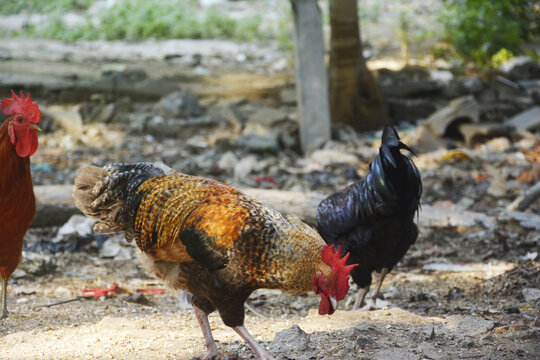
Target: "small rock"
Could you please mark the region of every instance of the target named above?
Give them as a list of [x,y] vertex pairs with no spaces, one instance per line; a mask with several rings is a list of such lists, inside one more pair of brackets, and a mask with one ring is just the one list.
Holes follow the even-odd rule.
[[231,151],[227,151],[227,152],[223,154],[218,162],[218,165],[220,169],[224,169],[226,170],[230,169],[234,169],[239,160],[237,156],[232,152]]
[[510,60],[499,68],[504,72],[511,78],[514,80],[527,80],[540,78],[540,65],[529,57],[524,56],[520,57],[517,57]]
[[234,167],[234,177],[236,182],[242,181],[244,179],[253,171],[257,163],[257,157],[253,155],[249,155],[241,159]]
[[428,126],[421,125],[417,127],[415,136],[409,145],[413,147],[415,151],[418,151],[422,153],[430,152],[446,148],[446,142],[436,135],[430,130]]
[[523,296],[526,302],[535,302],[540,299],[540,289],[536,288],[523,288],[522,291]]
[[257,109],[248,119],[248,122],[252,122],[260,124],[267,126],[270,126],[280,121],[287,119],[287,112],[283,110],[279,109],[272,108],[266,107]]
[[199,105],[197,97],[191,93],[180,91],[176,91],[163,97],[154,107],[155,112],[159,115],[166,117],[180,118],[195,117],[202,115],[202,110]]
[[136,303],[142,305],[148,305],[151,303],[146,296],[142,293],[134,293],[130,294],[123,299],[126,301]]
[[258,152],[271,151],[276,151],[279,149],[279,145],[277,137],[277,133],[274,137],[268,136],[263,136],[251,133],[243,135],[238,138],[237,143],[238,146],[246,149]]
[[479,105],[475,99],[470,95],[455,99],[447,106],[435,112],[427,119],[423,122],[437,136],[452,136],[452,133],[457,131],[456,126],[465,122],[474,123],[479,122]]
[[116,104],[112,103],[107,105],[98,107],[93,111],[88,120],[89,123],[97,122],[98,123],[109,123],[112,118],[114,114],[115,109],[115,105]]
[[297,99],[296,88],[293,86],[286,86],[281,89],[280,94],[280,99],[283,104],[288,105],[294,105],[297,103]]
[[508,150],[511,146],[510,140],[508,138],[504,137],[498,137],[500,138],[495,138],[490,140],[485,144],[487,149],[491,152],[497,152],[502,153]]
[[270,350],[275,353],[283,353],[289,357],[293,354],[298,354],[301,352],[306,351],[309,347],[310,340],[309,335],[302,330],[298,325],[293,325],[288,329],[280,331],[276,334],[274,339],[270,345]]
[[316,162],[323,166],[335,164],[340,164],[359,165],[359,160],[355,155],[342,151],[335,150],[329,149],[319,149],[321,150],[316,150],[311,153],[310,158],[311,160]]
[[474,336],[486,333],[494,328],[495,322],[476,317],[465,315],[452,315],[446,319],[447,327],[452,331],[458,333],[465,336]]
[[82,215],[73,215],[68,221],[68,222],[61,227],[58,231],[57,236],[53,240],[53,242],[58,242],[62,240],[64,235],[76,234],[80,236],[85,236],[93,233],[93,227],[96,221],[88,218]]
[[518,131],[525,130],[533,131],[539,129],[540,129],[540,106],[535,106],[518,114],[513,117],[505,122],[505,124],[512,126]]
[[472,77],[468,78],[463,82],[463,84],[464,88],[469,92],[467,93],[475,94],[479,92],[483,89],[484,85],[484,83],[479,77],[475,76]]

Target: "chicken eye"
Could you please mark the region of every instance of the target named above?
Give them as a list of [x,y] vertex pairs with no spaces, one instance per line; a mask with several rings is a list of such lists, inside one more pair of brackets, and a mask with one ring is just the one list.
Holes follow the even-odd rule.
[[17,123],[20,123],[18,124],[22,123],[22,118],[21,117],[17,117],[16,119]]

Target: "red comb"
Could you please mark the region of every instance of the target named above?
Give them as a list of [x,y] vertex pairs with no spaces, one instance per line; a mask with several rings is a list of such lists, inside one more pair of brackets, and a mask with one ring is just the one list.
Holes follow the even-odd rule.
[[12,98],[4,98],[0,104],[0,108],[3,113],[8,116],[13,115],[17,113],[21,113],[27,117],[31,123],[38,124],[41,118],[41,114],[38,105],[33,101],[29,92],[26,98],[21,90],[21,97],[18,97],[12,89]]
[[342,257],[340,257],[341,251],[341,246],[337,246],[337,251],[334,250],[334,245],[325,245],[321,253],[321,256],[324,262],[329,265],[332,269],[337,287],[336,299],[339,300],[343,299],[347,293],[349,289],[348,281],[349,273],[359,264],[346,265],[349,255],[349,253]]

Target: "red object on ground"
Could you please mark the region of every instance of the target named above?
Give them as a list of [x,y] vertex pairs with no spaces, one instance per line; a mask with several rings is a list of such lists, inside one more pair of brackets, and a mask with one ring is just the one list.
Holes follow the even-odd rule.
[[98,298],[102,296],[106,296],[109,292],[117,291],[115,290],[119,289],[118,284],[114,284],[107,288],[98,287],[94,288],[86,288],[82,290],[82,295],[86,297],[91,297]]
[[254,178],[255,183],[256,182],[260,182],[264,181],[270,183],[274,185],[277,185],[277,183],[274,178],[266,176],[258,176]]
[[136,291],[140,293],[161,294],[163,294],[165,293],[165,289],[155,288],[149,288],[147,289],[137,289]]

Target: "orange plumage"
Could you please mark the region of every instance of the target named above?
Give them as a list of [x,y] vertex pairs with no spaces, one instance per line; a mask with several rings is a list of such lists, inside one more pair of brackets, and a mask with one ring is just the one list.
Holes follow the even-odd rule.
[[112,164],[103,168],[85,167],[80,170],[73,192],[76,204],[87,216],[98,220],[94,230],[101,233],[124,232],[128,240],[134,240],[141,252],[141,266],[151,274],[167,282],[171,287],[188,289],[193,295],[193,305],[206,341],[209,357],[218,354],[207,321],[207,314],[218,309],[225,324],[231,327],[241,335],[262,360],[271,358],[243,327],[245,301],[256,288],[277,288],[297,295],[313,290],[321,294],[320,314],[333,314],[337,301],[344,297],[348,289],[348,274],[353,266],[347,266],[322,239],[317,232],[293,216],[284,217],[276,211],[230,186],[217,181],[179,173],[161,164],[136,164]]
[[0,127],[0,264],[0,277],[2,281],[1,310],[0,319],[7,317],[7,304],[6,300],[7,286],[7,281],[20,262],[22,254],[23,238],[31,223],[35,212],[35,201],[31,177],[29,156],[37,150],[37,137],[35,124],[39,123],[40,117],[39,109],[28,94],[26,98],[21,94],[20,98],[13,92],[13,97],[9,99],[4,99],[0,105],[2,112],[9,116]]

